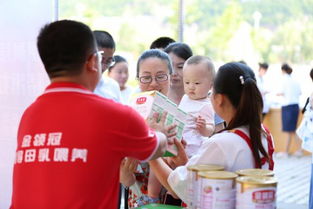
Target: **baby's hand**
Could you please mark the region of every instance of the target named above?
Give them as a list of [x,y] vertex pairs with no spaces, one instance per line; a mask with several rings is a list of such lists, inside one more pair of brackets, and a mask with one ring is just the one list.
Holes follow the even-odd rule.
[[205,131],[206,125],[206,120],[199,115],[196,119],[196,129],[201,133],[204,129]]
[[206,121],[203,117],[199,116],[196,119],[196,130],[198,130],[201,135],[204,136],[211,136],[211,134],[212,134],[214,130],[214,126],[206,123]]

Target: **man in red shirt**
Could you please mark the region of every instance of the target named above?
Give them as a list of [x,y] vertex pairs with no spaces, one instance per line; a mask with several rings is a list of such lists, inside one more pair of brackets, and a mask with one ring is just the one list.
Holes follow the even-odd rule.
[[22,117],[18,132],[18,139],[13,178],[13,184],[12,209],[26,208],[35,209],[69,209],[73,208],[104,209],[112,209],[117,207],[117,201],[119,185],[119,171],[121,160],[127,156],[143,160],[147,160],[159,157],[163,154],[167,143],[165,135],[160,132],[150,131],[145,121],[131,108],[98,96],[92,92],[96,86],[101,76],[101,56],[97,49],[93,34],[89,27],[81,23],[67,20],[63,20],[48,24],[42,28],[38,37],[37,44],[40,56],[51,81],[51,83],[37,100],[27,108]]

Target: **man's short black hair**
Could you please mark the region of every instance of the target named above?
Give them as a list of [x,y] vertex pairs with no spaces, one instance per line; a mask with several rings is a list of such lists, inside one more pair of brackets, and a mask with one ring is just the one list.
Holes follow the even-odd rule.
[[259,63],[259,67],[263,69],[267,70],[269,66],[268,63],[264,62],[265,63]]
[[154,41],[151,43],[150,48],[151,49],[164,49],[171,43],[175,42],[175,40],[169,37],[160,37],[158,38]]
[[291,68],[289,64],[285,63],[283,63],[281,67],[281,70],[285,72],[290,75],[291,74],[292,74],[293,69]]
[[115,49],[115,42],[113,38],[109,33],[105,31],[104,31],[97,30],[93,31],[97,44],[99,48],[104,48]]
[[37,38],[37,45],[40,57],[50,78],[62,76],[67,75],[77,75],[81,73],[82,68],[84,64],[88,58],[92,53],[96,52],[96,45],[94,37],[92,32],[88,26],[82,23],[74,21],[68,20],[61,20],[45,25],[41,30]]

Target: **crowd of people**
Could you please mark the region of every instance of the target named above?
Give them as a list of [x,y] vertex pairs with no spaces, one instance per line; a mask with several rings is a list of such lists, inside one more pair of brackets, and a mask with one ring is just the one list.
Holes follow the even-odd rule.
[[[267,63],[260,63],[259,75],[255,76],[253,71],[248,65],[238,62],[230,62],[223,65],[216,72],[212,59],[205,56],[194,55],[190,46],[167,37],[162,37],[153,42],[148,50],[143,52],[138,59],[136,69],[137,91],[126,84],[130,74],[127,60],[119,55],[115,55],[116,44],[112,36],[106,31],[93,31],[83,23],[69,20],[61,20],[45,25],[41,30],[37,39],[37,45],[40,57],[51,82],[44,92],[25,111],[19,125],[17,148],[13,179],[12,209],[27,208],[35,209],[82,208],[119,208],[120,202],[118,197],[125,193],[125,207],[133,208],[151,203],[163,203],[173,205],[183,205],[187,198],[187,166],[198,164],[215,164],[223,166],[228,171],[250,168],[274,169],[273,155],[274,149],[272,136],[262,122],[268,110],[266,99],[267,90],[261,84],[268,67]],[[133,109],[128,105],[131,94],[153,90],[161,92],[188,114],[182,141],[174,139],[176,125],[165,126],[165,114],[145,120]],[[290,76],[292,69],[285,63],[282,67],[284,74],[284,86],[279,94],[285,98],[283,109],[283,130],[289,133],[287,152],[289,148],[290,141],[295,131],[299,108],[298,103],[300,91],[297,85]],[[178,154],[174,157],[162,157],[168,144],[174,144],[178,147]],[[108,77],[102,75],[107,69]]]

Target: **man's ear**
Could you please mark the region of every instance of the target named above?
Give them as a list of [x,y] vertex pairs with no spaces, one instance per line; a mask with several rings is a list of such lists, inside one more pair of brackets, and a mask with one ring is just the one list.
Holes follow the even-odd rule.
[[88,71],[92,71],[96,72],[100,69],[98,69],[99,67],[98,62],[98,58],[96,53],[95,53],[89,57],[86,63],[87,72]]

